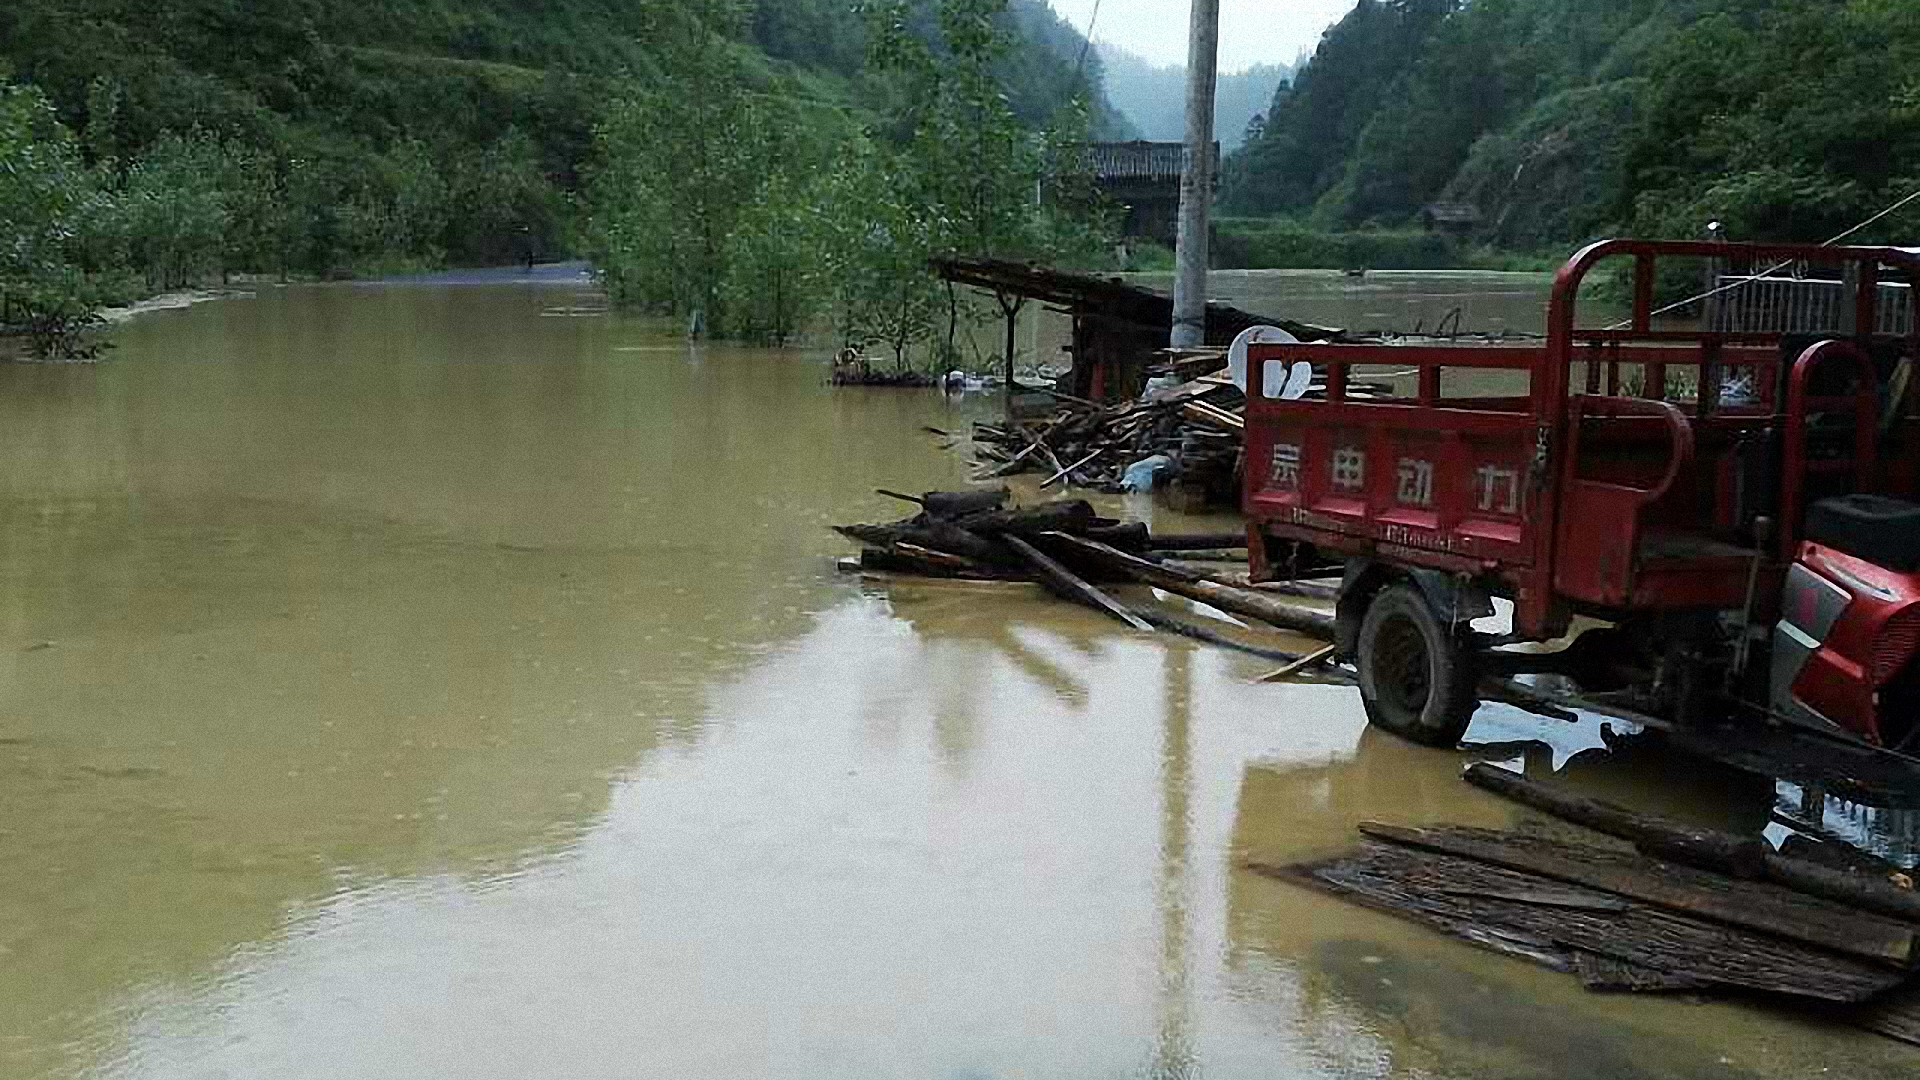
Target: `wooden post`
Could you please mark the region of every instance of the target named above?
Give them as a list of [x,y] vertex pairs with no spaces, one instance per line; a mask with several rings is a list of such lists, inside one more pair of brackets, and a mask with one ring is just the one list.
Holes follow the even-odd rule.
[[1211,202],[1215,167],[1213,153],[1219,22],[1219,0],[1192,0],[1186,111],[1187,130],[1185,160],[1181,180],[1181,206],[1176,248],[1177,271],[1170,343],[1174,348],[1191,348],[1204,344]]

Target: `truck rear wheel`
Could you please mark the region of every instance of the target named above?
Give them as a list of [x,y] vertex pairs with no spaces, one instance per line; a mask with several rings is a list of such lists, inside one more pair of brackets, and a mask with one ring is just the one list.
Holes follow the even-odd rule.
[[1360,629],[1357,652],[1360,691],[1370,723],[1423,746],[1451,747],[1460,742],[1477,708],[1477,680],[1471,655],[1458,633],[1433,612],[1422,593],[1411,584],[1401,583],[1387,587],[1370,603]]

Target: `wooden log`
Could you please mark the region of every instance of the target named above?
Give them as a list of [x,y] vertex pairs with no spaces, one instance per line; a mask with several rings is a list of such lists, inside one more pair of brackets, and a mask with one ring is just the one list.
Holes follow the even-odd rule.
[[1548,943],[1547,956],[1558,954],[1561,970],[1571,969],[1571,951],[1583,951],[1705,983],[1827,1002],[1856,1004],[1868,1001],[1905,982],[1906,974],[1843,955],[1648,905],[1632,904],[1625,912],[1538,905],[1498,897],[1496,893],[1540,887],[1544,878],[1458,857],[1369,843],[1354,854],[1307,866],[1280,869],[1281,876],[1310,882],[1361,903],[1430,924],[1492,948],[1516,941]]
[[1200,551],[1245,549],[1248,544],[1248,536],[1244,533],[1205,534],[1154,534],[1149,544],[1150,549],[1158,551],[1176,550],[1181,551]]
[[1252,584],[1250,587],[1262,591],[1331,603],[1339,600],[1339,587],[1316,582],[1296,581],[1277,581]]
[[1920,924],[1920,892],[1898,887],[1887,879],[1866,874],[1837,871],[1811,862],[1770,854],[1765,859],[1765,872],[1767,879],[1799,892],[1832,900],[1861,910]]
[[1579,715],[1556,704],[1554,699],[1540,694],[1514,680],[1490,677],[1481,680],[1478,691],[1483,700],[1508,704],[1538,716],[1570,723],[1579,723]]
[[1918,954],[1915,928],[1767,883],[1730,879],[1688,867],[1661,863],[1630,854],[1532,837],[1464,828],[1410,829],[1367,823],[1360,827],[1363,836],[1399,845],[1459,857],[1603,891],[1722,924],[1774,935],[1905,971]]
[[924,508],[928,517],[938,520],[952,521],[974,514],[1002,509],[1011,495],[1005,487],[986,491],[946,492],[929,492],[924,494],[919,501]]
[[912,524],[836,526],[834,531],[869,546],[884,549],[891,549],[904,544],[960,556],[987,564],[1007,564],[1011,561],[1003,549],[971,532],[945,522],[935,522],[924,526]]
[[893,548],[897,553],[956,570],[969,570],[973,568],[971,561],[962,557],[906,543],[899,543]]
[[1104,612],[1136,629],[1151,631],[1153,626],[1112,598],[1018,536],[1008,533],[1003,540],[1031,565],[1039,579],[1058,595]]
[[1125,551],[1138,552],[1147,550],[1150,542],[1148,527],[1145,523],[1132,522],[1107,525],[1096,524],[1085,531],[1087,537]]
[[1033,581],[1032,575],[993,567],[957,568],[949,563],[951,559],[931,560],[914,556],[902,551],[867,548],[861,552],[859,566],[862,571],[912,575],[931,578],[988,581]]
[[1464,778],[1472,785],[1561,818],[1633,842],[1644,854],[1704,868],[1751,881],[1762,877],[1768,848],[1764,841],[1686,825],[1650,815],[1639,814],[1613,804],[1587,798],[1534,782],[1516,773],[1482,761],[1467,768]]
[[1080,534],[1089,529],[1097,516],[1091,504],[1083,500],[1066,500],[1025,507],[1005,509],[970,515],[956,520],[955,524],[981,537],[989,537],[1010,533],[1029,536],[1055,531]]
[[1335,637],[1334,620],[1332,616],[1242,589],[1217,584],[1194,575],[1181,573],[1092,540],[1060,533],[1047,533],[1043,538],[1061,550],[1160,589],[1209,604],[1223,611],[1250,618],[1294,632],[1330,641]]

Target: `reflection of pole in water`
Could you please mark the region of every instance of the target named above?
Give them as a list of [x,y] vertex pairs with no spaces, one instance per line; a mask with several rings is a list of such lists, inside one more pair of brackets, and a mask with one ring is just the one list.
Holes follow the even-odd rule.
[[1188,868],[1191,789],[1190,746],[1191,693],[1191,650],[1175,645],[1165,649],[1163,685],[1164,730],[1161,766],[1161,867],[1157,891],[1162,933],[1159,981],[1159,1025],[1152,1075],[1157,1080],[1174,1080],[1198,1075],[1191,1039],[1188,907],[1189,903]]

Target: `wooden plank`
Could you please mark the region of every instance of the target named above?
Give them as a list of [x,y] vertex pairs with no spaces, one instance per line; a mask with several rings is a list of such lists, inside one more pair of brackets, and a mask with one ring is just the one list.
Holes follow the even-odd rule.
[[1068,477],[1075,471],[1087,465],[1106,451],[1102,449],[1097,449],[1071,465],[1065,467],[1043,482],[1040,486],[1043,490]]
[[1182,406],[1181,411],[1184,416],[1202,423],[1210,424],[1236,433],[1244,431],[1245,423],[1244,418],[1198,401],[1191,401]]
[[1653,969],[1585,951],[1575,951],[1573,955],[1574,970],[1587,990],[1603,993],[1669,993],[1698,991],[1711,988],[1711,983],[1691,976]]
[[1905,971],[1916,957],[1916,929],[1763,882],[1736,881],[1684,866],[1652,861],[1635,855],[1519,835],[1464,828],[1410,829],[1363,823],[1361,834],[1376,840],[1472,860],[1608,892],[1673,911],[1822,948]]
[[1483,895],[1462,895],[1469,891],[1490,892],[1538,887],[1547,879],[1463,858],[1370,842],[1354,854],[1297,869],[1288,878],[1303,871],[1327,888],[1367,905],[1457,932],[1464,927],[1479,936],[1461,935],[1484,945],[1488,935],[1542,940],[1563,951],[1570,969],[1572,950],[1583,951],[1704,983],[1813,1000],[1853,1004],[1863,1003],[1904,983],[1904,974],[1846,956],[1636,903],[1628,911],[1596,911],[1540,906]]
[[1255,679],[1256,683],[1276,683],[1295,676],[1308,669],[1319,665],[1332,657],[1335,651],[1335,646],[1329,646],[1310,654],[1302,657],[1273,672]]
[[1537,886],[1480,888],[1453,888],[1441,890],[1449,895],[1476,896],[1515,901],[1543,907],[1560,907],[1578,910],[1619,912],[1628,910],[1633,906],[1626,899],[1598,894],[1590,890],[1564,888],[1548,882]]
[[1390,892],[1360,893],[1322,877],[1321,871],[1331,863],[1278,865],[1252,861],[1245,864],[1246,870],[1313,889],[1368,907],[1424,924],[1488,950],[1528,961],[1562,973],[1572,973],[1575,969],[1574,955],[1548,938],[1514,929],[1487,924],[1468,916],[1446,913],[1433,908],[1395,902]]
[[1032,566],[1043,582],[1065,598],[1072,599],[1104,612],[1136,629],[1150,631],[1154,629],[1152,625],[1018,536],[1008,532],[1002,539]]

